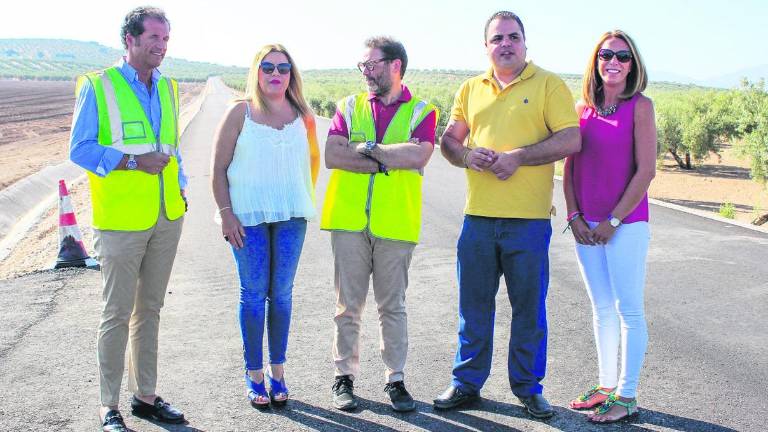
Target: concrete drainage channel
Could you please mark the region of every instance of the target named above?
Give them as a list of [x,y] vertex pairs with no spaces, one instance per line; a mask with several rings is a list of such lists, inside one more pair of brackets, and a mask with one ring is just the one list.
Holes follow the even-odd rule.
[[[40,171],[22,179],[0,192],[0,253],[0,261],[4,260],[29,231],[51,207],[57,203],[58,180],[64,179],[69,186],[85,180],[84,170],[67,160],[57,165],[46,167]],[[199,111],[211,85],[211,77],[204,88],[192,102],[184,107],[180,115],[180,133],[183,134],[190,122]]]

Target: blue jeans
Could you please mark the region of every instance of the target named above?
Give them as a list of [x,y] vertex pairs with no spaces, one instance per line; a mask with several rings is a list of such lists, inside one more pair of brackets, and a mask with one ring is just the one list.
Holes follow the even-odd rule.
[[458,347],[454,363],[452,384],[465,392],[478,393],[489,376],[492,359],[496,297],[501,275],[504,275],[509,299],[512,307],[512,318],[508,359],[509,385],[516,396],[527,396],[543,392],[540,382],[545,377],[547,340],[546,299],[549,276],[548,249],[552,231],[549,219],[527,219],[491,218],[466,215],[457,247],[457,259],[459,290],[459,318]]
[[292,287],[305,237],[307,221],[302,218],[294,218],[290,220],[245,227],[244,248],[233,250],[240,282],[239,319],[244,348],[245,370],[261,370],[263,366],[263,338],[265,322],[265,315],[268,335],[269,364],[283,364],[286,360],[286,353],[292,306]]

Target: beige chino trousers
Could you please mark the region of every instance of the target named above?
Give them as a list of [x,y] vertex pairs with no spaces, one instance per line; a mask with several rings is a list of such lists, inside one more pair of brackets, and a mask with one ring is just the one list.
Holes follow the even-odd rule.
[[183,217],[170,222],[162,211],[154,227],[144,231],[119,231],[95,230],[95,249],[100,261],[103,284],[103,310],[97,338],[97,350],[101,406],[117,406],[124,369],[126,347],[130,338],[129,372],[129,388],[135,395],[155,395],[157,379],[157,360],[160,313],[175,257],[183,223]]
[[403,380],[408,347],[407,322],[405,294],[408,283],[408,272],[415,244],[376,238],[367,232],[349,232],[333,231],[331,236],[335,273],[335,289],[337,297],[333,351],[336,376],[347,375],[358,376],[360,369],[359,340],[362,314],[364,309],[370,281],[372,275],[374,296],[379,316],[380,352],[386,368],[384,377],[388,383]]

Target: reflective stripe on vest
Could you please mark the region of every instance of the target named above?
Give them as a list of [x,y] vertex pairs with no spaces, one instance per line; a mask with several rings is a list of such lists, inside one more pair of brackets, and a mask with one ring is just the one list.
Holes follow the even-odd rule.
[[113,67],[101,72],[88,73],[78,80],[77,92],[86,78],[91,82],[96,98],[99,125],[98,132],[98,141],[100,145],[113,148],[127,154],[138,155],[158,151],[170,156],[169,162],[159,175],[151,175],[142,171],[114,170],[103,177],[88,172],[91,189],[94,228],[103,230],[136,231],[149,229],[156,223],[162,200],[166,217],[170,220],[176,220],[184,214],[185,208],[178,181],[179,168],[178,163],[178,85],[174,80],[163,78],[157,82],[157,89],[160,100],[161,118],[159,142],[156,138],[150,122],[138,99],[118,68]]
[[[418,243],[421,224],[421,189],[422,177],[420,171],[403,169],[391,169],[388,176],[380,173],[367,174],[334,169],[328,184],[321,220],[321,229],[358,232],[368,229],[373,236],[386,239]],[[376,130],[367,92],[343,99],[338,105],[348,127],[350,142],[376,141]],[[409,142],[413,131],[428,114],[436,110],[434,106],[414,97],[401,105],[388,126],[380,145]]]

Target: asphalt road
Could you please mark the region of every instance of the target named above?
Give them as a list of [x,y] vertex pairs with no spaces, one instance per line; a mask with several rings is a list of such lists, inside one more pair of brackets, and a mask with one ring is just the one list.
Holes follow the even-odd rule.
[[[317,221],[310,223],[294,291],[294,306],[286,378],[293,397],[287,408],[262,412],[249,407],[242,377],[242,348],[237,319],[238,286],[231,253],[212,220],[215,209],[209,186],[210,149],[214,130],[231,95],[217,83],[182,139],[191,204],[162,315],[159,393],[185,412],[190,424],[170,427],[129,416],[129,393],[124,390],[121,403],[128,425],[136,431],[355,430],[376,431],[562,430],[699,431],[766,430],[764,417],[768,410],[768,313],[768,235],[659,207],[652,207],[652,235],[646,296],[650,341],[639,391],[641,414],[635,423],[603,427],[589,425],[582,414],[564,408],[574,395],[596,383],[597,371],[588,300],[577,270],[571,235],[562,235],[562,216],[554,218],[548,308],[550,326],[548,375],[544,382],[545,394],[556,407],[556,417],[544,423],[529,418],[509,390],[505,363],[511,313],[503,284],[499,293],[493,369],[481,402],[461,411],[435,412],[430,401],[448,385],[456,340],[456,316],[455,245],[462,218],[465,187],[464,174],[436,153],[425,172],[424,235],[413,259],[408,297],[410,349],[405,381],[419,404],[416,413],[394,414],[383,391],[383,370],[378,351],[378,326],[371,295],[364,319],[361,375],[356,381],[356,392],[362,399],[361,409],[349,414],[332,409],[330,401],[332,320],[334,309],[333,276],[329,234],[319,230]],[[0,430],[97,430],[98,389],[95,360],[95,333],[100,311],[100,277],[91,270],[40,272],[0,283]],[[321,170],[317,201],[321,204],[329,171]],[[556,206],[564,214],[559,182],[556,186]],[[328,124],[319,122],[321,137]]]

